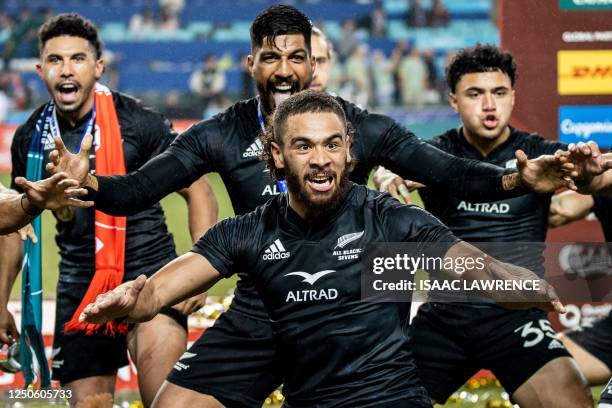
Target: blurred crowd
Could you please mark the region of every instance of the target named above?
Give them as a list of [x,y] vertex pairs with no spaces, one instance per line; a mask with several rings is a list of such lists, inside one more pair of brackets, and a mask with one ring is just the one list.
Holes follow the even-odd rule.
[[[366,108],[381,108],[397,106],[420,106],[444,103],[445,85],[443,81],[445,61],[450,57],[432,49],[420,49],[409,42],[399,41],[391,53],[368,46],[367,38],[388,38],[388,18],[382,3],[373,1],[369,14],[347,19],[341,23],[340,41],[334,43],[333,62],[329,90]],[[180,118],[208,116],[223,109],[236,100],[254,95],[252,80],[246,69],[246,55],[236,55],[229,50],[225,55],[205,54],[199,64],[193,64],[192,73],[184,90],[160,93],[151,98],[155,91],[142,95],[147,102],[156,106],[168,115]],[[52,10],[45,8],[34,11],[23,8],[18,15],[12,16],[0,10],[0,31],[2,67],[0,74],[0,122],[5,117],[8,109],[27,109],[43,95],[31,94],[22,80],[14,63],[19,58],[36,58],[38,54],[36,34],[39,26],[52,15]],[[185,0],[158,0],[157,7],[145,7],[130,18],[128,30],[133,36],[146,38],[147,34],[156,31],[173,31],[181,28],[180,16],[185,6]],[[421,0],[408,0],[404,23],[409,28],[443,27],[449,24],[449,14],[442,0],[431,0],[424,6]],[[121,56],[113,54],[112,47],[108,47],[104,56],[107,66],[104,82],[112,87],[121,87]],[[241,85],[238,94],[226,92],[227,76],[230,71],[239,72]],[[325,23],[320,21],[314,23],[325,32]]]

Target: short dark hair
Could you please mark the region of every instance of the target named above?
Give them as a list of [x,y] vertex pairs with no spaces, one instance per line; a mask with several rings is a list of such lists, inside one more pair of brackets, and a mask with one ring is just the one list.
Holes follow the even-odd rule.
[[[264,147],[262,153],[262,160],[266,161],[266,166],[270,171],[271,176],[276,180],[281,180],[285,178],[284,169],[277,169],[274,163],[274,159],[272,153],[272,142],[276,142],[279,146],[283,147],[283,136],[286,130],[286,125],[289,117],[305,113],[332,113],[338,116],[344,125],[349,144],[352,144],[353,128],[347,119],[343,108],[335,98],[327,93],[311,90],[304,90],[291,96],[279,104],[274,113],[270,124],[262,134],[261,139]],[[353,166],[353,160],[349,166]],[[353,167],[349,167],[349,172],[352,168]]]
[[256,17],[250,28],[251,44],[252,51],[263,46],[263,38],[267,37],[268,45],[274,46],[276,37],[281,35],[298,34],[303,35],[308,52],[311,53],[311,40],[312,24],[308,17],[295,7],[284,5],[274,5],[267,8]]
[[510,77],[511,85],[514,86],[517,76],[517,67],[514,58],[510,53],[490,44],[476,44],[476,46],[462,49],[454,56],[446,70],[446,80],[451,92],[455,92],[456,86],[464,74],[474,73],[500,71]]
[[42,25],[39,31],[39,48],[41,55],[44,47],[47,41],[53,38],[61,36],[68,36],[79,37],[87,40],[95,51],[96,59],[101,58],[103,45],[100,39],[97,27],[89,20],[75,13],[60,14],[50,19]]

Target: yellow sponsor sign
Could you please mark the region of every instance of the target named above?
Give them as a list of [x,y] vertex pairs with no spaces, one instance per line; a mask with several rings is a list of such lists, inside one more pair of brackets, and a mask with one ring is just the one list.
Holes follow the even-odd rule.
[[612,50],[595,50],[573,51],[565,50],[567,51],[558,51],[557,55],[558,77],[558,93],[561,95],[583,95],[606,94],[612,94]]

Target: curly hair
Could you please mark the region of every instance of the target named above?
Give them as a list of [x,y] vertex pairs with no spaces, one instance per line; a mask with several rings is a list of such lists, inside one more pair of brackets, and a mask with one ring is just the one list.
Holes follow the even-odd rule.
[[311,52],[311,40],[312,24],[308,17],[295,7],[284,5],[272,5],[259,14],[253,22],[250,29],[251,45],[252,50],[262,47],[264,37],[266,37],[269,46],[274,46],[274,41],[277,36],[293,34],[302,34],[304,38],[306,47],[309,53]]
[[87,40],[94,50],[96,59],[101,58],[103,45],[100,39],[97,27],[89,20],[75,13],[64,13],[56,16],[50,19],[44,24],[41,27],[38,34],[39,38],[39,49],[41,54],[44,47],[47,41],[53,38],[61,36],[68,36],[79,37]]
[[[272,152],[272,143],[275,142],[281,147],[283,146],[283,136],[286,131],[286,125],[290,116],[306,113],[334,113],[340,118],[345,127],[348,146],[352,146],[354,130],[351,124],[347,119],[343,108],[337,100],[332,96],[325,92],[309,90],[305,90],[289,97],[278,106],[272,118],[265,131],[260,134],[263,147],[261,158],[266,164],[266,168],[270,170],[271,177],[275,180],[283,180],[285,177],[284,169],[280,169],[276,168]],[[354,167],[355,161],[351,160],[346,166],[349,173]]]
[[499,71],[507,75],[510,79],[512,87],[514,86],[517,76],[517,67],[513,56],[508,52],[502,50],[496,46],[488,44],[483,45],[479,43],[476,46],[462,49],[457,53],[451,61],[446,70],[446,77],[447,83],[451,92],[455,92],[458,83],[464,75],[471,73],[475,73]]

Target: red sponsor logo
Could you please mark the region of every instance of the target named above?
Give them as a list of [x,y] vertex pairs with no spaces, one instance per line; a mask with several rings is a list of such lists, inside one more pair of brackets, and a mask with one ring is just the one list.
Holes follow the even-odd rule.
[[598,65],[594,66],[573,66],[572,77],[575,78],[612,78],[612,65]]

